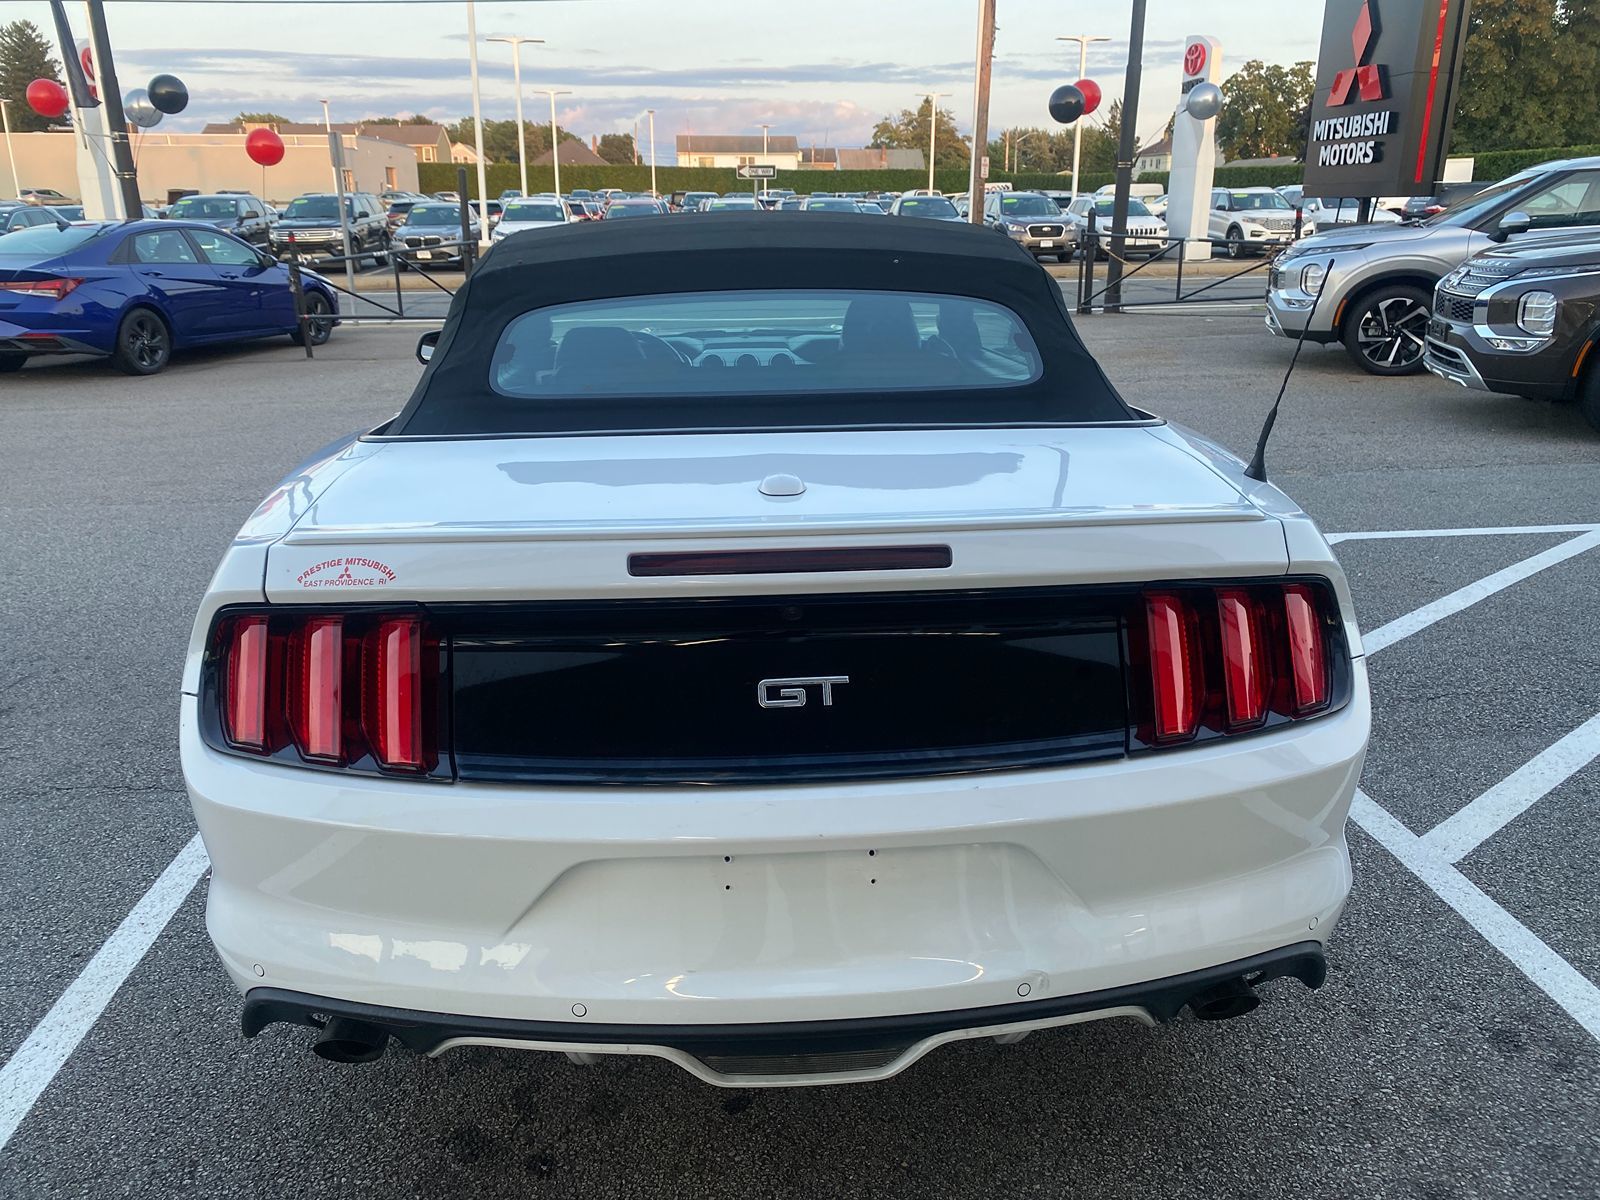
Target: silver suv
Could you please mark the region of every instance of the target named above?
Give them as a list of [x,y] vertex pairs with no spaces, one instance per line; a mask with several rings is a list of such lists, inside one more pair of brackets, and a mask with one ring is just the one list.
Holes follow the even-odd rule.
[[1323,291],[1305,338],[1318,343],[1342,342],[1358,366],[1375,375],[1399,375],[1421,372],[1433,288],[1440,279],[1471,256],[1501,242],[1557,231],[1600,233],[1600,156],[1546,163],[1513,175],[1456,207],[1424,221],[1399,224],[1342,226],[1304,239],[1279,255],[1270,269],[1266,324],[1273,335],[1295,339],[1304,330],[1319,287]]

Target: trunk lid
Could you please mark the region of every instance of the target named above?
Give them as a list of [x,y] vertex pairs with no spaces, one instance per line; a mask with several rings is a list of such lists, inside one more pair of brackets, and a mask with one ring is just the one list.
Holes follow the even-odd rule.
[[[619,594],[737,594],[754,592],[976,587],[1282,573],[1288,564],[1282,530],[1175,432],[1163,426],[1068,429],[986,429],[402,441],[382,444],[324,491],[269,554],[266,586],[272,601],[371,600],[530,599]],[[628,575],[629,555],[670,550],[927,545],[950,545],[953,565],[944,568],[641,579]]]

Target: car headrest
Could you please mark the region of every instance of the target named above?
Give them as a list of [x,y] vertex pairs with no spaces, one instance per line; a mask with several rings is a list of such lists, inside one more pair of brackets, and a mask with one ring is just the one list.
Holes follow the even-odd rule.
[[562,371],[591,371],[616,368],[622,369],[643,364],[643,353],[632,333],[620,326],[578,326],[569,330],[562,339],[554,361],[556,369]]
[[852,301],[847,309],[843,324],[840,350],[847,354],[911,353],[919,349],[920,341],[915,320],[908,301],[884,296],[867,296]]

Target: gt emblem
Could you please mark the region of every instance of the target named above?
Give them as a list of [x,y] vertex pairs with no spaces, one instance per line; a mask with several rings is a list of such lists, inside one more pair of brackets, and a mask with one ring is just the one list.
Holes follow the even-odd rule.
[[851,682],[848,676],[762,679],[757,685],[758,703],[763,708],[802,707],[808,702],[806,688],[815,686],[821,689],[822,704],[830,707],[833,703],[833,687]]

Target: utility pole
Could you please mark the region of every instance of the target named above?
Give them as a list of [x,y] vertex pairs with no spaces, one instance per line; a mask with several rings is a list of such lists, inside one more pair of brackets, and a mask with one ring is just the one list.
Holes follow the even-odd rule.
[[[93,66],[105,118],[115,174],[118,180],[125,217],[130,220],[141,219],[143,210],[118,80],[115,71],[102,0],[89,0],[86,5],[91,39]],[[64,53],[71,52],[71,46],[63,47]]]
[[[1081,80],[1086,77],[1086,60],[1087,44],[1110,41],[1110,37],[1085,35],[1076,35],[1058,36],[1057,40],[1077,42],[1080,49],[1079,69],[1078,78]],[[1072,189],[1073,198],[1076,199],[1079,191],[1079,169],[1081,158],[1081,150],[1083,119],[1081,118],[1074,123],[1074,136],[1072,176],[1073,180]]]
[[969,188],[969,222],[976,225],[984,224],[985,200],[983,162],[987,152],[988,122],[995,30],[996,0],[979,0],[974,110]]
[[526,43],[543,44],[543,39],[518,36],[498,36],[485,39],[489,41],[505,43],[513,46],[514,67],[515,107],[518,135],[520,179],[520,190],[523,197],[528,194],[526,132],[523,114],[523,95],[520,70],[520,46]]
[[470,55],[469,60],[474,129],[474,142],[478,196],[480,249],[486,249],[489,244],[489,226],[487,208],[487,187],[479,74],[478,49],[475,15],[475,0],[466,0],[467,20]]
[[1146,12],[1146,0],[1132,0],[1132,12],[1125,83],[1121,116],[1121,127],[1112,218],[1112,229],[1104,307],[1107,313],[1121,312],[1121,283],[1133,164],[1137,146],[1138,107],[1142,72],[1142,52]]
[[646,110],[649,117],[648,127],[649,131],[651,178],[651,188],[652,194],[659,198],[659,192],[657,191],[654,119],[655,111],[653,108]]
[[938,108],[937,99],[950,97],[950,93],[929,92],[923,94],[929,103],[930,121],[930,136],[928,158],[928,181],[927,190],[931,195],[934,190],[936,151],[936,139]]

